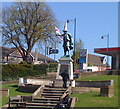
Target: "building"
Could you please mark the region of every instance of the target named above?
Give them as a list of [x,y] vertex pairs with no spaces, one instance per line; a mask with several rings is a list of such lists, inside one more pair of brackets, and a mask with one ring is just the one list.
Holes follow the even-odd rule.
[[112,69],[115,70],[120,70],[120,47],[114,47],[112,48],[98,48],[94,49],[94,52],[97,53],[110,56],[112,57]]
[[86,49],[81,49],[80,52],[80,57],[79,62],[80,66],[80,70],[81,70],[85,71],[83,70],[88,71],[103,71],[107,69],[110,69],[110,67],[107,63],[107,61],[106,57],[97,56],[97,55],[88,54],[88,50]]
[[103,71],[107,69],[110,69],[110,67],[107,63],[107,61],[106,57],[103,57],[91,54],[88,54],[88,60],[87,71],[92,71],[90,70],[95,71]]
[[[4,47],[0,47],[0,48],[2,51],[2,58],[1,62],[16,63],[21,63],[19,62],[23,61],[22,57],[18,51],[17,48],[12,48]],[[53,59],[43,55],[39,53],[38,52],[37,59],[38,63],[42,63],[45,62],[45,58],[46,60],[46,62],[57,62],[53,60]],[[30,59],[33,64],[35,60],[35,54],[36,56],[35,52],[31,52],[29,56]]]

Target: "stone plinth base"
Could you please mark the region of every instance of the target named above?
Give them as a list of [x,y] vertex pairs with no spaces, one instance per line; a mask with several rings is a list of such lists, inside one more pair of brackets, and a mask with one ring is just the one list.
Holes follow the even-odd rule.
[[[55,79],[57,80],[53,81],[54,86],[57,87],[63,87],[63,81],[60,79]],[[67,81],[67,88],[70,84],[70,81]]]
[[[63,87],[63,81],[60,79],[55,79],[57,80],[53,81],[53,86],[58,87]],[[67,87],[70,86],[75,87],[75,80],[72,81],[68,80],[67,83]]]
[[73,61],[70,57],[64,56],[63,57],[59,59],[58,69],[57,72],[56,79],[61,79],[63,78],[59,75],[62,73],[63,73],[66,69],[69,75],[70,80],[74,79],[73,78]]
[[105,96],[110,97],[114,96],[114,86],[104,86],[106,87],[101,87],[100,90],[100,96]]
[[[62,73],[66,70],[67,71],[69,75],[69,79],[72,80],[73,80],[73,60],[68,56],[64,56],[60,58],[59,61],[57,72],[56,79],[61,79],[63,78],[59,75]],[[75,81],[72,81],[71,84],[72,87],[75,87]]]

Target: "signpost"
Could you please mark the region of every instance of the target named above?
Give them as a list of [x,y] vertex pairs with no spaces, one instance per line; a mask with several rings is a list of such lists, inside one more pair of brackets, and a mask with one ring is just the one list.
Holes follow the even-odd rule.
[[59,52],[58,49],[52,49],[52,54],[57,54]]
[[79,58],[80,68],[82,70],[87,70],[87,58],[88,50],[86,49],[81,49],[80,52],[80,60]]
[[49,49],[49,54],[57,54],[59,52],[58,49],[53,49],[51,46]]

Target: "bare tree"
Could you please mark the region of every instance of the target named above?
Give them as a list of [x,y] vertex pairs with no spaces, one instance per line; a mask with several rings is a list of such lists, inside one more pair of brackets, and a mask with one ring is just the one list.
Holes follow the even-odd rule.
[[76,45],[75,50],[76,51],[75,55],[75,59],[79,59],[80,57],[80,50],[84,48],[84,44],[82,40],[80,38],[76,41]]
[[80,62],[78,62],[80,58],[80,50],[84,48],[84,44],[82,40],[80,38],[74,43],[76,43],[75,52],[72,57],[74,61],[74,68],[77,69],[79,68],[79,64],[78,63]]
[[2,16],[3,28],[2,26],[3,32],[3,44],[13,44],[17,49],[21,55],[24,61],[27,61],[27,59],[29,56],[29,54],[34,46],[37,42],[39,43],[44,42],[46,38],[51,38],[51,36],[53,37],[52,33],[54,29],[56,22],[57,22],[49,6],[43,2],[16,2],[18,3],[13,3],[13,5],[11,7],[3,9]]

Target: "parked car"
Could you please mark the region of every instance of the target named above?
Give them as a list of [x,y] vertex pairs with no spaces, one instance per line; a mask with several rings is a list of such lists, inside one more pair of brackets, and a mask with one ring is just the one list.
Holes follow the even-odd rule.
[[8,64],[8,62],[6,61],[1,61],[0,63],[3,64]]
[[73,76],[74,79],[79,78],[79,75],[82,73],[74,73]]

